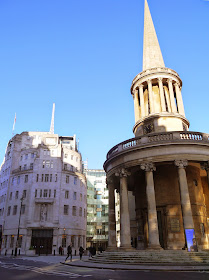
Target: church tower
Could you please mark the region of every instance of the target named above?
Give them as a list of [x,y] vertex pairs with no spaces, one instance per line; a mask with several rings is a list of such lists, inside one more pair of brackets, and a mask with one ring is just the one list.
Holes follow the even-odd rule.
[[120,194],[120,250],[125,251],[135,250],[133,246],[139,250],[149,249],[156,250],[180,250],[185,249],[185,243],[189,251],[209,249],[209,134],[189,131],[189,123],[185,116],[181,92],[182,82],[178,74],[173,70],[165,66],[148,5],[147,0],[145,0],[144,24],[143,71],[134,78],[131,88],[131,93],[134,99],[135,123],[133,130],[135,137],[126,140],[116,145],[109,150],[104,166],[107,176],[107,181],[109,192],[109,215],[108,250],[117,251],[116,244],[115,197],[115,191]]
[[147,1],[145,0],[144,23],[143,61],[143,71],[136,76],[132,82],[131,91],[134,100],[135,120],[135,124],[133,130],[135,136],[139,136],[155,132],[177,131],[188,130],[189,126],[189,122],[185,117],[184,107],[181,92],[182,82],[178,74],[174,70],[165,67],[163,58],[158,40]]

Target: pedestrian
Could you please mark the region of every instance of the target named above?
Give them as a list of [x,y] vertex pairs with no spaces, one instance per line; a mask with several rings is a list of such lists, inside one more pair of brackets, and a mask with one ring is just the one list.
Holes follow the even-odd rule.
[[65,263],[66,261],[69,257],[70,255],[70,261],[72,261],[72,250],[71,243],[67,248],[67,258],[66,256]]
[[84,250],[82,246],[80,246],[79,250],[80,260],[82,260],[82,256],[84,252]]

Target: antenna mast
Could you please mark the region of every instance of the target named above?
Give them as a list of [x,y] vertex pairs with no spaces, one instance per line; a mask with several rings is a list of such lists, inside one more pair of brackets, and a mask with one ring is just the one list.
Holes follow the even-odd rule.
[[53,134],[54,134],[54,119],[55,107],[55,103],[53,103],[52,116],[51,120],[50,133]]

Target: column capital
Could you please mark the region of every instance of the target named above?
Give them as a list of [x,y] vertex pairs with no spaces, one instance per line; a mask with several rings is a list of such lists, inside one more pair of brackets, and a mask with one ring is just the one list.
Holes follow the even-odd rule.
[[179,87],[180,89],[180,83],[176,82],[175,81],[175,85],[174,83],[175,87]]
[[147,82],[148,84],[152,84],[152,79],[148,79]]
[[178,168],[186,168],[184,167],[188,166],[188,160],[175,160],[174,163]]
[[144,86],[143,83],[142,85],[141,83],[139,86],[139,90],[141,87],[143,90]]
[[163,78],[161,77],[156,78],[158,79],[158,82],[162,82],[163,80]]
[[106,185],[113,184],[113,178],[109,177],[106,177],[106,184],[108,184]]
[[209,171],[209,161],[208,161],[201,163],[201,169],[207,171]]
[[171,84],[173,80],[170,78],[167,79],[168,84],[170,82]]
[[128,171],[126,170],[128,169],[122,168],[120,170],[119,168],[117,172],[115,172],[115,176],[122,178],[123,177],[127,177],[131,175],[132,174]]
[[145,162],[140,164],[140,168],[145,171],[156,171],[156,169],[155,165],[151,162]]

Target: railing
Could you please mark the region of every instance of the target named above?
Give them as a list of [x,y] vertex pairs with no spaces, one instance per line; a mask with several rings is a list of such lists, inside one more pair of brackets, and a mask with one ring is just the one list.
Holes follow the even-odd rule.
[[23,166],[23,168],[19,168],[12,170],[13,175],[15,173],[23,173],[27,171],[32,171],[33,169],[33,167],[24,168]]
[[107,154],[107,160],[113,157],[121,152],[137,148],[138,147],[142,147],[148,145],[153,145],[154,143],[159,144],[168,142],[177,143],[175,142],[185,143],[185,141],[188,141],[188,143],[192,143],[190,142],[197,143],[204,142],[208,144],[209,144],[209,134],[202,133],[198,132],[180,131],[173,131],[175,132],[154,133],[134,138],[125,141],[113,147]]

